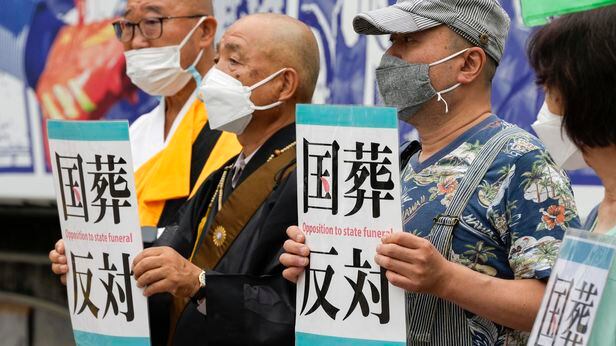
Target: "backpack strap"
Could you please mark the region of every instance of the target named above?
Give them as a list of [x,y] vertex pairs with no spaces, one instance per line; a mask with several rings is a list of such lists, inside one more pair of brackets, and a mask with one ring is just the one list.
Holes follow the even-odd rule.
[[403,143],[400,148],[400,169],[403,170],[406,166],[412,157],[421,150],[421,145],[419,141],[413,140],[415,141],[411,141]]

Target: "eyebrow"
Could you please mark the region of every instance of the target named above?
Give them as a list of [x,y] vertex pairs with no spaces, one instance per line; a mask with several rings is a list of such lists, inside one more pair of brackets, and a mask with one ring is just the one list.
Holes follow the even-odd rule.
[[225,49],[235,53],[239,54],[240,58],[244,59],[245,58],[242,47],[239,45],[235,43],[225,43],[224,46]]

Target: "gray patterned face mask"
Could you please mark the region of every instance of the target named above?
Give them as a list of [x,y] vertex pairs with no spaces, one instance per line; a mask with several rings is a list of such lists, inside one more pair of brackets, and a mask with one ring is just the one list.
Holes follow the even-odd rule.
[[406,121],[418,111],[424,103],[436,96],[445,104],[445,114],[449,111],[447,102],[443,99],[442,95],[452,91],[459,87],[460,83],[441,91],[437,92],[432,85],[429,75],[429,68],[436,65],[446,62],[466,52],[469,48],[467,48],[445,58],[430,64],[412,64],[400,59],[387,54],[383,55],[380,65],[376,70],[376,78],[380,93],[385,105],[392,107],[396,107],[398,111],[398,119]]

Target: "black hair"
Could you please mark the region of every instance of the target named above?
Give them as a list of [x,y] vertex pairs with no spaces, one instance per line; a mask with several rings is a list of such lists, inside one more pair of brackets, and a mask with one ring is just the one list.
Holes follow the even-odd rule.
[[535,32],[529,43],[528,53],[530,62],[537,75],[537,84],[558,92],[564,109],[563,120],[563,127],[573,142],[580,148],[588,147],[592,148],[616,145],[616,4],[594,10],[567,15],[557,19]]

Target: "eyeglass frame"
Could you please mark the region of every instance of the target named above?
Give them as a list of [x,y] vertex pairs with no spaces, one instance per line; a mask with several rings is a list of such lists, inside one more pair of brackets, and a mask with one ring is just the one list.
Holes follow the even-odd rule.
[[[112,25],[117,39],[122,42],[125,43],[129,42],[133,40],[135,36],[135,27],[138,28],[142,36],[148,40],[153,40],[158,39],[162,37],[163,31],[163,23],[165,20],[180,19],[191,19],[205,17],[210,16],[206,14],[198,14],[196,15],[174,16],[151,17],[147,17],[142,19],[135,23],[124,19],[119,19],[113,22]],[[146,37],[141,27],[141,23],[145,20],[158,20],[160,28],[160,34],[156,37]],[[127,23],[131,25],[132,33],[129,39],[125,40],[121,39],[123,31],[120,26]]]

